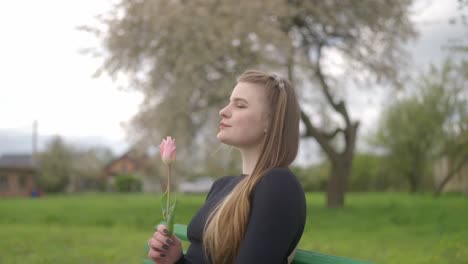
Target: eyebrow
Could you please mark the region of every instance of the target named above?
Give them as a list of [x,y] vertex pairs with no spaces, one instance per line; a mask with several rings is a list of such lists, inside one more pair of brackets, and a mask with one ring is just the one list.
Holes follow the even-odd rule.
[[243,103],[248,104],[247,100],[246,100],[242,98],[239,98],[235,97],[237,98],[232,98],[231,101],[238,102],[245,102]]

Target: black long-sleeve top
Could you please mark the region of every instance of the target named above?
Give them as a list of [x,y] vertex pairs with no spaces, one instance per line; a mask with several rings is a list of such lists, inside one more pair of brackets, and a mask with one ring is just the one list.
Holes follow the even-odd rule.
[[[236,262],[242,264],[280,264],[287,263],[287,258],[296,247],[303,233],[306,217],[306,203],[304,191],[296,176],[287,168],[274,168],[265,174],[254,188],[250,196],[251,208],[246,232],[240,246]],[[188,226],[187,233],[188,238],[191,243],[186,253],[178,260],[176,264],[200,264],[211,263],[205,256],[202,243],[203,229],[209,215],[217,204],[233,190],[233,188],[246,176],[241,175],[237,176],[226,176],[215,181],[212,186],[207,196],[205,203],[195,215]]]

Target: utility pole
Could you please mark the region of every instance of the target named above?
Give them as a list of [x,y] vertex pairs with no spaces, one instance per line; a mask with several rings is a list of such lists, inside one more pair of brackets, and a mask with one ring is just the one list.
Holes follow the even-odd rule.
[[33,125],[32,145],[32,157],[34,161],[35,162],[36,162],[37,148],[37,136],[38,124],[37,120],[34,120]]

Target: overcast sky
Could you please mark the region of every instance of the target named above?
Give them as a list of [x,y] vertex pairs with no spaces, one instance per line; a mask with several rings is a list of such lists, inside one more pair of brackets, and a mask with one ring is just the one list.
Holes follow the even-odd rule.
[[[94,80],[91,76],[102,61],[79,54],[80,49],[100,44],[91,34],[75,30],[76,26],[95,23],[94,16],[108,9],[111,5],[109,0],[77,1],[49,0],[38,1],[0,1],[0,30],[1,34],[0,59],[0,154],[11,151],[29,151],[30,143],[10,140],[16,134],[27,135],[31,133],[33,120],[39,120],[39,133],[44,136],[58,134],[68,139],[109,145],[117,152],[125,148],[125,136],[121,123],[129,120],[136,112],[142,97],[134,92],[119,91],[114,83],[106,75]],[[440,50],[449,38],[458,36],[463,33],[462,27],[449,25],[448,19],[457,15],[457,0],[435,1],[420,0],[414,10],[420,10],[414,17],[421,34],[417,41],[409,45],[415,69],[419,69],[446,56],[446,52]],[[383,99],[379,92],[372,92],[374,96],[357,96],[354,101],[350,102],[352,115],[361,118],[364,132],[369,130],[377,119]]]

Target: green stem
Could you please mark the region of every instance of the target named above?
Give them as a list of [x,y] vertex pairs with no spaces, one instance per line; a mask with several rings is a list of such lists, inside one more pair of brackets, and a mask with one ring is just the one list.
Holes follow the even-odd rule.
[[166,221],[168,220],[170,204],[170,189],[171,181],[170,183],[171,175],[171,165],[168,165],[169,173],[167,188],[167,200],[166,215],[167,213],[166,217]]

